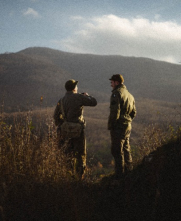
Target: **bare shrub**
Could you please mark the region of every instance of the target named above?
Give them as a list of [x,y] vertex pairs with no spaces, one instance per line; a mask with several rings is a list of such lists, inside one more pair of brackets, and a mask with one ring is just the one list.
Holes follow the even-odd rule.
[[56,130],[53,124],[48,124],[47,128],[48,128],[46,135],[42,137],[42,131],[36,131],[33,126],[32,117],[29,115],[22,115],[19,117],[14,117],[11,125],[2,120],[0,122],[0,170],[1,176],[6,180],[19,179],[23,178],[30,179],[41,182],[50,180],[52,182],[57,182],[65,178],[67,173],[66,169],[66,165],[64,157],[62,150],[58,149],[57,144]]

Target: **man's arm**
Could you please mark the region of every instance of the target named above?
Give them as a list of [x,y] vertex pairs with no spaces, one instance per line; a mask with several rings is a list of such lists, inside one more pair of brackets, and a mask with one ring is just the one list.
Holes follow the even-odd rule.
[[94,97],[90,96],[86,93],[82,93],[84,94],[80,94],[82,95],[83,105],[86,106],[96,106],[97,105],[97,101]]
[[53,117],[54,119],[55,125],[57,126],[61,123],[63,119],[61,119],[61,114],[62,114],[61,109],[61,105],[60,101],[61,103],[60,99],[59,102],[58,102],[54,111]]
[[117,93],[113,93],[111,97],[110,108],[110,113],[108,121],[108,130],[115,128],[117,120],[119,119],[120,113],[120,101],[119,94]]
[[135,117],[137,112],[136,110],[135,101],[133,103],[133,109],[131,113],[130,114],[130,115],[132,119],[132,121]]

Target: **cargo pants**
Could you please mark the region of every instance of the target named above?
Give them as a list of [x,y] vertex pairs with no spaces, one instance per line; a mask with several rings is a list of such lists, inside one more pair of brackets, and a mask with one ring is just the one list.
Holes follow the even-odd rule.
[[81,137],[69,139],[63,139],[61,136],[61,131],[60,129],[58,133],[59,141],[59,145],[58,143],[59,148],[63,148],[63,150],[67,159],[67,164],[68,170],[71,170],[72,174],[73,175],[74,175],[79,179],[81,179],[85,171],[86,165],[86,141],[84,129],[83,129],[80,136]]
[[111,152],[114,158],[115,162],[115,175],[119,177],[120,176],[125,173],[125,172],[130,171],[133,169],[132,160],[131,149],[129,141],[130,136],[131,132],[131,123],[127,123],[129,124],[122,124],[119,129],[111,129],[110,133],[111,137]]

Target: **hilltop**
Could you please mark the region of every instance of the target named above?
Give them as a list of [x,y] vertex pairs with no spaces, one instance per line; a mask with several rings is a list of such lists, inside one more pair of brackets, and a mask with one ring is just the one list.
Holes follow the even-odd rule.
[[[181,200],[181,181],[180,177],[181,169],[181,143],[180,130],[175,134],[170,134],[169,138],[166,143],[161,137],[162,145],[159,145],[159,141],[154,139],[148,144],[155,146],[156,141],[156,148],[149,155],[145,155],[141,162],[135,164],[133,171],[125,175],[119,180],[115,180],[113,173],[107,174],[103,174],[96,178],[92,172],[95,168],[95,165],[86,171],[87,177],[81,182],[73,178],[65,169],[65,162],[60,149],[57,149],[55,140],[46,135],[42,140],[33,136],[29,127],[24,131],[18,126],[20,122],[15,127],[15,134],[11,134],[11,128],[7,124],[0,128],[1,132],[5,139],[0,140],[3,147],[1,150],[0,161],[0,172],[1,176],[0,185],[0,220],[41,220],[92,221],[119,221],[117,220],[130,221],[153,221],[157,220],[161,221],[180,220],[181,216],[180,206]],[[158,131],[154,131],[160,139]],[[96,167],[97,173],[100,168]]]

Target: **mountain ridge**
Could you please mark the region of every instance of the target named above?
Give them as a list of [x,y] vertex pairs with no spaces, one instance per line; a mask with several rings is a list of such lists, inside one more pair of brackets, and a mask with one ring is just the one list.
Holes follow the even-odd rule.
[[147,58],[126,57],[117,55],[105,55],[83,54],[70,53],[48,48],[36,47],[31,48],[27,48],[16,53],[4,54],[0,54],[0,75],[1,81],[0,85],[4,95],[1,95],[0,100],[5,99],[7,105],[14,106],[17,104],[22,107],[25,107],[27,102],[32,103],[36,106],[39,105],[39,98],[43,96],[48,107],[56,104],[55,103],[65,92],[64,85],[67,80],[72,78],[79,81],[79,91],[81,92],[86,91],[97,98],[99,102],[108,102],[111,91],[109,79],[112,75],[118,73],[123,75],[125,80],[125,84],[130,92],[137,98],[152,99],[166,101],[180,102],[181,76],[180,78],[181,69],[180,65],[155,60]]

